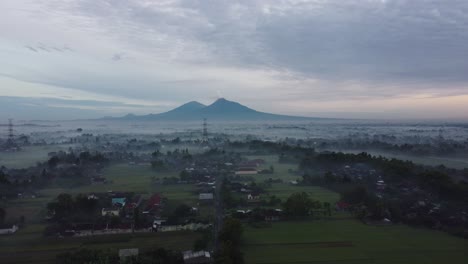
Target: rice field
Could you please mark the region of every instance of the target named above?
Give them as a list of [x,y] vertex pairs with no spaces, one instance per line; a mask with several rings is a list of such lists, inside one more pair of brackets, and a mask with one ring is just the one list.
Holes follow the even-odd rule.
[[403,264],[468,263],[468,241],[441,232],[423,229],[417,229],[402,225],[381,227],[369,226],[355,220],[343,220],[321,220],[305,222],[286,222],[274,223],[271,227],[263,228],[254,228],[246,226],[244,232],[244,251],[246,263],[252,264],[327,263],[357,263],[388,264],[399,263]]

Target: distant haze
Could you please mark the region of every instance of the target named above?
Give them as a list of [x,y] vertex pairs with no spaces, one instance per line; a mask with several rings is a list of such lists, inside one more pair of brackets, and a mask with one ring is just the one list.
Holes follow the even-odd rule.
[[162,0],[158,1],[138,0],[1,0],[0,5],[0,119],[82,119],[106,116],[142,115],[163,113],[187,102],[196,101],[208,105],[221,96],[262,112],[313,117],[390,119],[468,119],[468,1],[456,0],[348,0],[236,0]]

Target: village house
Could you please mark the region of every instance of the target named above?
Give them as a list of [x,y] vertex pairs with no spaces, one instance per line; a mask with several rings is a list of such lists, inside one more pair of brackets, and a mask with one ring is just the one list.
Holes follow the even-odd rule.
[[120,214],[120,208],[118,207],[113,207],[109,208],[102,208],[101,212],[102,216],[119,216]]
[[9,225],[3,225],[5,226],[0,226],[0,235],[4,235],[13,234],[17,232],[19,228],[17,225],[13,225],[7,226]]
[[258,172],[256,168],[252,167],[240,167],[236,169],[235,175],[254,175],[258,174]]
[[92,177],[91,180],[91,184],[93,185],[106,184],[107,182],[107,180],[105,178],[101,177]]
[[148,201],[146,205],[145,209],[143,213],[147,214],[152,213],[158,213],[162,205],[162,196],[159,194],[153,194]]
[[126,198],[124,197],[120,197],[116,198],[112,198],[112,205],[115,206],[124,207],[126,203]]
[[183,254],[184,263],[187,264],[207,264],[211,263],[211,256],[210,252],[206,251],[196,251],[198,252],[190,251],[184,251]]
[[213,201],[214,198],[213,193],[200,193],[199,196],[199,201],[202,202],[208,203]]
[[259,193],[251,192],[253,193],[249,193],[247,196],[247,200],[249,201],[253,201],[260,200],[260,195]]

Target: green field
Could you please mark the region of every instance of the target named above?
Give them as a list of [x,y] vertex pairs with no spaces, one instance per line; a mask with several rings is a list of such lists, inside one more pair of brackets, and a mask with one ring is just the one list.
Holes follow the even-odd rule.
[[[118,164],[110,166],[103,171],[103,176],[110,182],[106,184],[80,186],[75,188],[67,188],[53,187],[40,190],[37,198],[28,198],[12,200],[7,203],[1,203],[7,210],[7,218],[13,220],[18,219],[21,215],[25,216],[27,223],[37,223],[41,221],[45,215],[45,208],[48,202],[52,201],[58,194],[63,193],[77,194],[82,193],[100,193],[110,191],[119,192],[134,192],[143,195],[144,198],[148,198],[152,193],[160,193],[165,197],[169,199],[170,206],[176,206],[181,203],[186,203],[192,206],[198,206],[198,197],[195,186],[190,184],[163,185],[159,184],[153,184],[152,179],[154,177],[161,178],[178,176],[177,173],[165,172],[163,173],[154,171],[148,166],[135,166],[124,164]],[[204,210],[201,212],[207,212],[211,210]]]
[[294,171],[297,170],[297,164],[287,163],[278,163],[278,155],[264,155],[260,156],[246,156],[246,158],[250,160],[257,159],[263,159],[267,163],[263,165],[258,168],[260,170],[265,169],[269,169],[272,165],[274,168],[274,173],[270,174],[263,174],[253,175],[257,182],[261,182],[270,178],[275,179],[280,179],[286,182],[292,181],[301,178],[301,177],[290,172],[290,170]]
[[[110,165],[103,172],[103,176],[110,182],[106,184],[81,186],[76,188],[49,188],[38,191],[38,198],[28,198],[12,200],[4,204],[7,210],[8,219],[17,219],[22,215],[26,217],[27,226],[13,236],[0,236],[0,263],[53,263],[57,254],[82,247],[118,250],[122,248],[140,248],[140,250],[147,250],[162,247],[170,249],[185,250],[191,249],[195,240],[199,238],[200,234],[193,232],[178,232],[126,235],[97,236],[90,238],[67,238],[63,239],[53,238],[46,238],[42,236],[45,225],[41,224],[45,215],[45,210],[47,203],[54,199],[59,193],[72,193],[70,194],[116,191],[140,193],[147,198],[154,193],[160,193],[168,199],[168,207],[172,208],[181,203],[186,203],[192,206],[198,206],[198,197],[195,186],[187,184],[167,185],[153,184],[153,177],[161,178],[177,176],[177,173],[164,173],[156,172],[148,166],[142,166],[122,164]],[[212,206],[200,206],[200,215],[209,216],[214,214]]]
[[24,147],[21,151],[15,152],[0,152],[0,166],[4,166],[8,168],[26,168],[34,165],[38,162],[46,162],[49,158],[47,153],[57,151],[63,150],[64,151],[68,149],[71,145],[50,145],[48,146],[30,146]]
[[468,263],[468,241],[440,232],[422,229],[416,229],[405,226],[394,226],[378,227],[365,225],[355,220],[324,220],[322,221],[298,222],[288,222],[274,223],[270,228],[258,228],[246,227],[244,233],[244,250],[246,262],[250,264],[271,263],[279,263],[283,264],[294,263],[357,263],[364,264],[368,263],[383,264],[406,263],[410,264],[451,263]]
[[163,233],[131,234],[100,236],[81,238],[46,238],[41,235],[45,225],[30,225],[11,236],[0,236],[0,263],[54,263],[57,254],[80,248],[102,249],[104,250],[108,249],[115,250],[127,248],[138,248],[142,251],[155,249],[159,247],[163,247],[168,249],[183,250],[191,249],[195,240],[199,238],[200,234],[193,232],[169,232]]

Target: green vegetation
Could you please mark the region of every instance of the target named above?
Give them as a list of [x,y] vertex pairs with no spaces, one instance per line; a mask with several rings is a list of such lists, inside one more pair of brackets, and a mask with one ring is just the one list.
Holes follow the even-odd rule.
[[327,221],[289,222],[273,223],[271,228],[259,228],[245,227],[244,234],[244,248],[246,263],[280,263],[284,264],[291,263],[369,263],[382,264],[403,263],[413,264],[448,263],[465,263],[468,241],[440,232],[421,229],[416,229],[405,226],[387,226],[383,227],[369,226],[354,220],[329,220]]
[[250,160],[257,159],[263,159],[266,163],[258,168],[260,170],[268,170],[272,165],[274,169],[273,173],[269,174],[260,174],[254,175],[255,179],[259,182],[266,180],[270,178],[275,179],[280,179],[286,182],[296,180],[300,178],[300,176],[294,174],[293,171],[297,170],[297,164],[291,163],[279,163],[277,155],[263,155],[259,156],[246,156],[246,158]]
[[228,218],[224,220],[223,228],[220,231],[218,236],[220,243],[220,248],[218,252],[216,252],[215,263],[222,264],[230,263],[235,264],[243,264],[244,260],[243,255],[241,251],[241,240],[243,231],[243,227],[240,221],[232,218]]
[[0,237],[0,258],[2,263],[54,263],[56,255],[81,248],[106,250],[111,249],[115,251],[126,248],[140,248],[141,251],[149,251],[161,247],[168,249],[179,250],[185,250],[191,248],[196,240],[202,238],[201,234],[194,232],[176,232],[114,235],[77,238],[75,237],[67,238],[42,237],[44,225],[30,225],[11,236],[4,236]]
[[337,202],[340,198],[338,193],[331,191],[321,187],[315,186],[304,186],[287,184],[283,184],[274,184],[269,188],[267,190],[269,194],[277,196],[279,198],[284,202],[291,194],[299,192],[304,192],[308,194],[312,200],[317,200],[323,202],[328,202],[333,204]]
[[[468,168],[468,161],[467,157],[448,157],[432,156],[434,155],[428,156],[414,155],[398,154],[381,151],[367,150],[365,151],[371,155],[378,156],[383,156],[391,159],[392,158],[403,160],[408,160],[413,162],[417,164],[432,166],[443,165],[450,168],[461,169]],[[358,154],[362,152],[357,150],[339,150],[345,153],[349,153]]]

